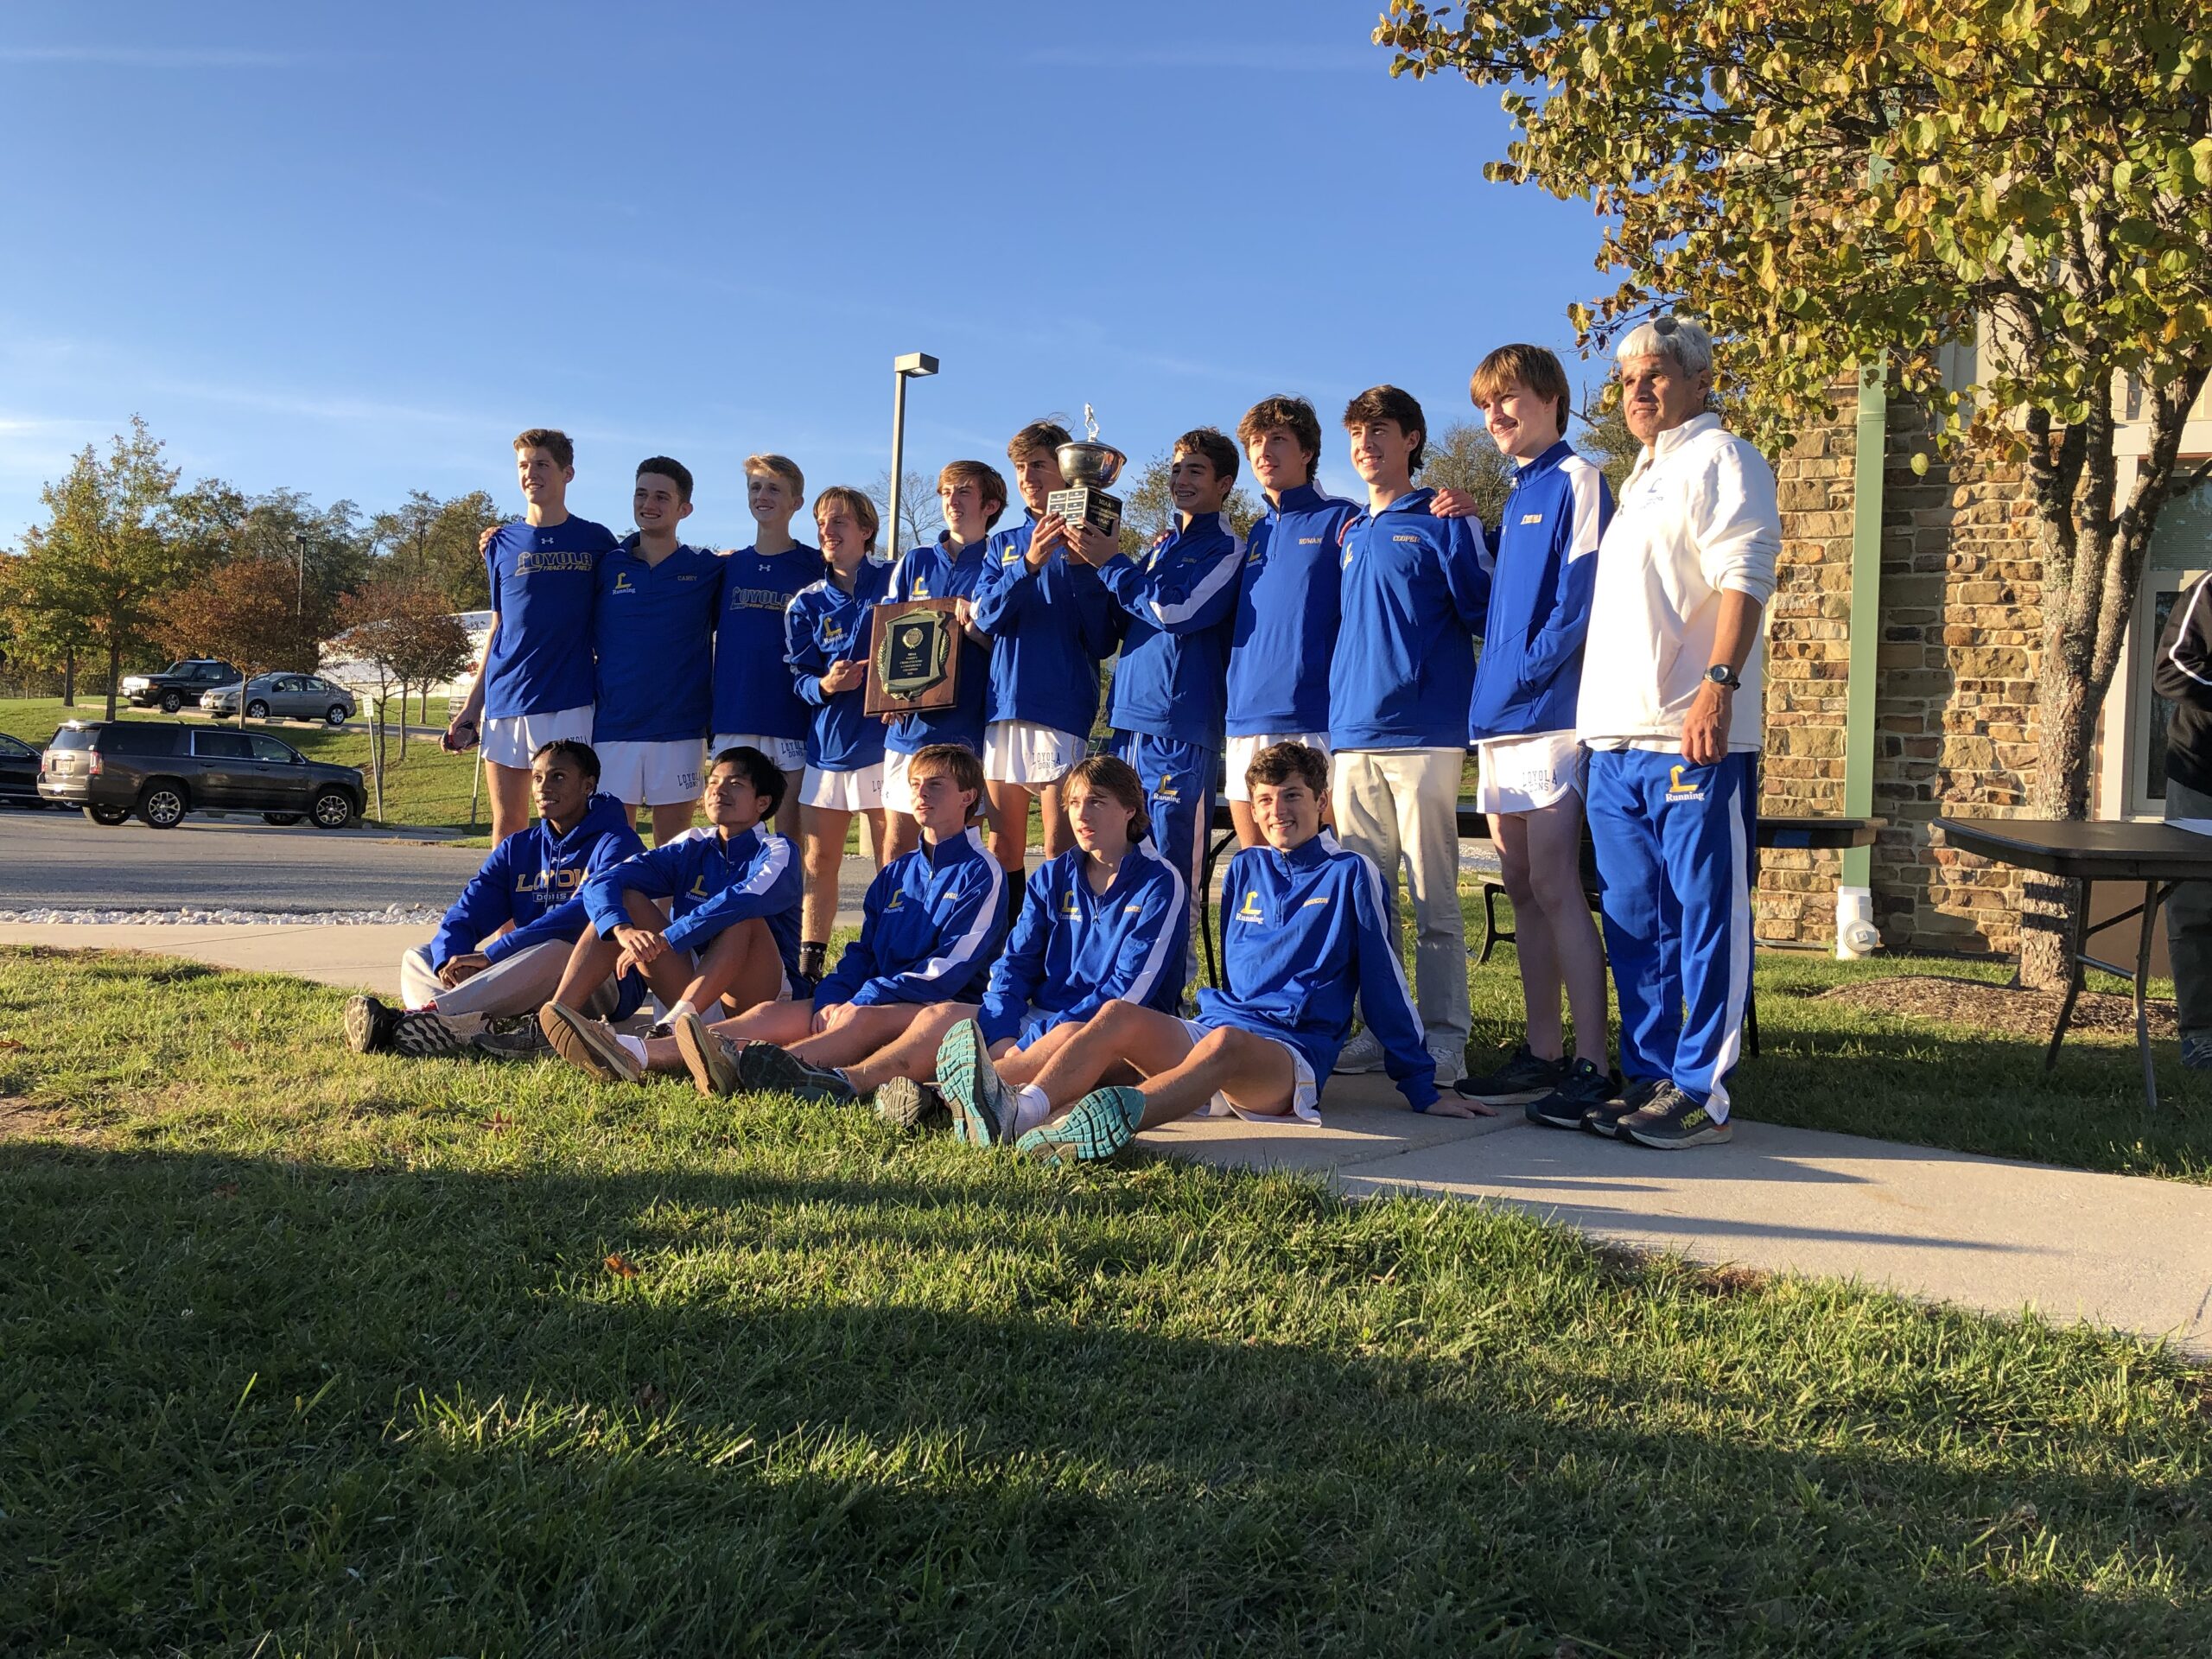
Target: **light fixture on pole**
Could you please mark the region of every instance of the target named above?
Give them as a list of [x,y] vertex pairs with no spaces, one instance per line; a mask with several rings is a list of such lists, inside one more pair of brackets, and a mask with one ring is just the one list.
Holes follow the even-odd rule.
[[909,353],[894,359],[894,406],[889,488],[889,543],[893,556],[897,557],[903,480],[903,442],[906,415],[906,390],[908,378],[931,376],[938,372],[938,359],[925,353]]
[[294,537],[297,555],[297,582],[296,594],[296,618],[303,617],[304,570],[308,538],[305,531],[296,531]]

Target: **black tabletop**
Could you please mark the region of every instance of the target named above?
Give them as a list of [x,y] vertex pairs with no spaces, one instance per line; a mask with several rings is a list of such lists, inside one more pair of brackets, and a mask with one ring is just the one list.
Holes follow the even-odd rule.
[[1941,817],[1933,822],[1948,845],[1996,861],[2067,879],[2163,880],[2212,877],[2212,838],[2160,823],[2090,822],[2030,819],[1961,819]]

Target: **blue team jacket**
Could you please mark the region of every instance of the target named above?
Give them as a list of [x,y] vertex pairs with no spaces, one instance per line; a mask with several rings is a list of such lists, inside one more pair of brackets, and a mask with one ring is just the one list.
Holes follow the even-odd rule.
[[834,970],[823,979],[812,1001],[817,1009],[848,1002],[863,1006],[976,1000],[1005,933],[1005,871],[988,851],[980,830],[969,828],[934,846],[927,843],[885,866],[865,893],[861,935],[845,948]]
[[1573,728],[1597,564],[1595,550],[1613,511],[1611,493],[1600,471],[1563,440],[1517,471],[1503,512],[1490,601],[1469,714],[1470,741]]
[[1425,1111],[1438,1097],[1433,1070],[1393,938],[1393,918],[1377,872],[1365,855],[1343,849],[1326,830],[1286,855],[1264,846],[1242,850],[1232,858],[1224,893],[1224,988],[1200,988],[1198,1023],[1204,1027],[1233,1027],[1288,1042],[1304,1056],[1318,1080],[1325,1080],[1337,1060],[1352,1018],[1355,996],[1383,1048],[1388,1072],[1414,1111]]
[[1195,515],[1157,540],[1139,560],[1118,554],[1098,570],[1099,579],[1128,618],[1112,684],[1110,723],[1117,731],[1135,732],[1212,748],[1221,747],[1226,664],[1244,549],[1222,513]]
[[1100,660],[1111,654],[1118,639],[1114,605],[1096,572],[1079,560],[1058,552],[1039,571],[1031,572],[1025,559],[1038,521],[1031,518],[1020,525],[996,531],[988,542],[985,571],[974,601],[974,619],[978,628],[993,638],[988,719],[1030,721],[1088,738],[1097,715]]
[[797,979],[803,870],[797,849],[790,840],[757,826],[727,839],[715,829],[698,827],[595,875],[584,887],[582,898],[594,928],[603,938],[628,919],[622,893],[635,890],[652,899],[672,898],[672,919],[662,931],[671,947],[701,951],[729,926],[757,916],[766,921],[788,976]]
[[[958,695],[954,707],[904,715],[887,729],[884,745],[890,750],[909,754],[935,742],[957,742],[982,753],[989,683],[990,649],[966,634],[961,635]],[[918,599],[966,598],[974,601],[989,558],[989,538],[964,547],[955,556],[942,535],[935,545],[910,549],[894,567],[885,603]]]
[[792,671],[798,696],[814,710],[806,737],[807,765],[831,771],[858,771],[882,761],[885,729],[880,718],[866,715],[864,683],[832,696],[823,693],[820,678],[836,660],[849,659],[866,665],[872,643],[871,609],[883,597],[891,580],[890,568],[870,558],[859,567],[853,592],[848,594],[827,576],[798,591],[785,613],[786,664]]
[[1347,525],[1341,561],[1342,623],[1330,668],[1330,736],[1338,749],[1464,748],[1474,673],[1473,637],[1481,630],[1489,601],[1491,559],[1480,524],[1472,518],[1441,518],[1428,512],[1433,489],[1411,491],[1379,513],[1362,512]]
[[[493,964],[532,944],[555,940],[571,944],[584,932],[588,921],[579,894],[588,878],[644,849],[620,803],[610,794],[591,796],[584,814],[565,835],[558,835],[541,818],[494,848],[444,917],[428,950],[433,969],[442,969],[448,959],[481,949]],[[482,942],[494,929],[512,921],[514,929],[484,945]]]
[[1118,999],[1173,1013],[1179,1001],[1184,976],[1183,924],[1186,915],[1186,887],[1179,875],[1147,840],[1130,849],[1104,893],[1094,893],[1085,873],[1088,855],[1077,848],[1046,861],[1028,878],[1026,901],[1004,953],[993,966],[977,1020],[988,1044],[1014,1037],[1024,1046],[1060,1024],[1086,1020],[1109,1000]]
[[1232,736],[1326,732],[1330,723],[1328,677],[1319,667],[1329,662],[1338,639],[1341,617],[1340,563],[1344,529],[1360,511],[1354,502],[1328,496],[1309,485],[1284,492],[1254,525],[1248,537],[1228,666],[1225,731]]

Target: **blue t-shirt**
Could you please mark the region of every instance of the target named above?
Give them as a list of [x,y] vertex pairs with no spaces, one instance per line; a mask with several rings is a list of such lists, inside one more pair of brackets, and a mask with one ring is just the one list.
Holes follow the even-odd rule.
[[785,613],[794,594],[823,576],[825,569],[819,550],[800,544],[779,554],[765,556],[750,547],[724,559],[721,607],[715,638],[712,733],[802,740],[807,734],[810,710],[798,695],[785,661]]
[[634,533],[602,556],[598,568],[594,640],[597,659],[594,742],[696,740],[704,738],[712,709],[714,632],[721,600],[724,560],[712,550],[681,544],[656,566],[641,556]]
[[594,573],[601,556],[616,543],[605,526],[572,516],[555,526],[512,523],[500,527],[485,554],[491,607],[499,618],[485,666],[484,717],[507,719],[588,706],[594,701],[593,631]]

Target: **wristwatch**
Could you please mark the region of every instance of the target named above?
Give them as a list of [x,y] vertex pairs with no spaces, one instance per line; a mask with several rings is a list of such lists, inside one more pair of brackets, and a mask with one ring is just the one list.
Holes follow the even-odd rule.
[[1740,677],[1735,669],[1726,664],[1715,664],[1707,667],[1704,677],[1708,681],[1725,689],[1732,690],[1740,688]]

